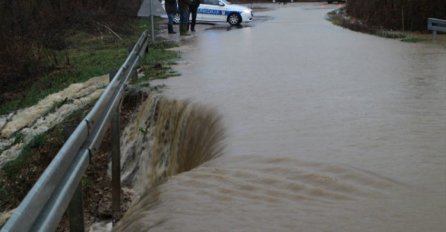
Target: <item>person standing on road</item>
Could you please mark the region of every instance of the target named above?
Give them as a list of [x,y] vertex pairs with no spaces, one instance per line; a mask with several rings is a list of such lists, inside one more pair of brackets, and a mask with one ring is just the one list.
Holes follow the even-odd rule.
[[191,18],[190,28],[192,32],[195,32],[195,27],[197,14],[197,10],[200,4],[200,0],[192,0],[192,1],[189,7]]
[[176,33],[173,28],[173,21],[176,14],[178,10],[177,7],[177,1],[175,0],[165,0],[165,10],[168,17],[168,33],[171,34],[176,34]]
[[180,16],[180,35],[185,36],[183,35],[188,35],[189,16],[189,7],[191,3],[191,0],[178,0],[178,4]]

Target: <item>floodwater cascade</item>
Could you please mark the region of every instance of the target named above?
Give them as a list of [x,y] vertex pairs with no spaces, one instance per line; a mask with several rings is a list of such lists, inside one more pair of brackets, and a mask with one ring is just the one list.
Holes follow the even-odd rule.
[[[405,208],[406,199],[399,199],[399,193],[408,196],[416,203],[418,195],[403,184],[375,173],[345,165],[329,164],[304,161],[292,156],[273,156],[266,154],[231,156],[222,156],[223,152],[224,131],[220,122],[220,117],[214,110],[186,101],[168,99],[160,95],[150,95],[140,106],[130,123],[124,130],[121,142],[123,153],[122,159],[123,185],[135,191],[134,204],[112,230],[115,231],[209,231],[212,227],[212,231],[293,231],[301,227],[309,231],[319,231],[330,230],[333,225],[349,229],[346,231],[378,231],[385,228],[394,231],[404,231],[407,220],[426,220],[430,215],[421,216],[415,211],[409,211],[401,218],[400,212],[392,210],[385,211],[381,210],[390,204]],[[400,223],[377,224],[383,218],[396,218]],[[363,220],[352,223],[348,218],[362,215]],[[419,228],[426,229],[425,224],[420,224]],[[319,223],[322,218],[327,223]]]
[[221,140],[223,139],[224,132],[220,122],[220,117],[211,109],[187,101],[171,100],[159,95],[149,95],[146,100],[142,103],[121,136],[121,143],[122,155],[121,159],[122,167],[122,182],[124,186],[133,189],[137,196],[145,192],[148,186],[155,186],[163,181],[168,177],[194,168],[207,161],[219,156],[222,152]]
[[[183,47],[185,62],[177,65],[176,69],[183,76],[154,82],[168,86],[162,93],[174,99],[186,99],[208,106],[217,106],[225,129],[224,154],[183,172],[166,170],[175,169],[171,148],[164,148],[169,142],[159,146],[145,140],[147,150],[170,151],[149,162],[155,176],[135,174],[145,181],[160,183],[149,187],[137,183],[139,198],[113,230],[120,231],[301,231],[309,232],[332,231],[386,231],[395,232],[444,231],[446,212],[446,105],[444,100],[446,95],[446,52],[443,45],[428,42],[406,43],[351,31],[333,25],[324,18],[336,6],[318,3],[295,3],[269,11],[259,12],[254,15],[268,17],[268,21],[254,23],[250,26],[229,30],[212,29],[203,31]],[[143,119],[140,125],[135,125],[132,134],[141,134],[147,126]],[[158,176],[170,176],[156,182]],[[158,166],[153,164],[156,159],[160,162]],[[287,31],[287,36],[277,37]]]

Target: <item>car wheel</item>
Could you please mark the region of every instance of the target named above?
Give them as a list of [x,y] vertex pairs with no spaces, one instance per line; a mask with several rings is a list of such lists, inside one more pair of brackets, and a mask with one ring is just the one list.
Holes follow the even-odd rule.
[[176,13],[173,19],[173,21],[175,24],[179,24],[180,22],[180,14],[178,13]]
[[235,13],[231,13],[231,15],[230,13],[227,19],[227,22],[231,25],[239,25],[242,21],[241,16],[239,14]]

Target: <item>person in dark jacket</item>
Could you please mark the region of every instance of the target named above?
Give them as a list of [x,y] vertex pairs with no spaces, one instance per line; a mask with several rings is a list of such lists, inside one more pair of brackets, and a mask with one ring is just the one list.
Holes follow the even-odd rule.
[[189,7],[191,3],[191,0],[178,0],[178,4],[180,16],[180,35],[188,35],[188,31],[189,19]]
[[170,34],[174,34],[176,33],[173,28],[173,20],[178,10],[177,7],[177,1],[175,0],[165,0],[165,10],[168,17],[168,33]]
[[192,0],[192,1],[189,7],[190,15],[191,15],[191,19],[190,28],[192,32],[195,32],[195,27],[197,14],[197,10],[200,4],[200,0]]

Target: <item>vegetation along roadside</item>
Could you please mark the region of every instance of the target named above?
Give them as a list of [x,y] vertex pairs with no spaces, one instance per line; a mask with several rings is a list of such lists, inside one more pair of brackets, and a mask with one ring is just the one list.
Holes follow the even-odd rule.
[[[145,19],[139,19],[135,18],[127,21],[123,29],[117,29],[97,24],[97,30],[68,30],[64,39],[68,44],[65,49],[52,50],[48,58],[56,66],[41,73],[30,81],[26,80],[15,80],[15,88],[2,86],[0,109],[0,119],[11,119],[13,115],[19,115],[24,108],[33,106],[66,89],[85,82],[93,77],[103,80],[109,79],[101,76],[119,68],[127,56],[129,49],[143,31],[148,29],[149,22]],[[9,150],[16,153],[16,158],[5,162],[0,168],[0,212],[7,212],[15,208],[20,202],[51,161],[65,141],[66,135],[65,126],[74,126],[78,124],[90,109],[106,84],[102,84],[90,93],[99,93],[87,103],[75,105],[75,102],[85,100],[65,95],[61,100],[54,101],[33,120],[7,137],[0,138],[0,157]],[[100,151],[94,156],[85,176],[82,181],[84,200],[84,212],[87,225],[98,219],[106,219],[113,216],[106,206],[110,198],[110,182],[107,172],[109,157],[108,147],[109,147],[108,135],[106,135]],[[177,45],[175,43],[158,38],[156,42],[149,42],[149,51],[142,62],[138,76],[131,84],[144,88],[151,88],[149,80],[179,75],[169,67],[174,64],[179,57],[179,53],[168,49]],[[36,132],[37,124],[47,119],[51,119],[52,115],[60,111],[69,104],[80,107],[67,112],[60,123],[50,126],[43,131]],[[121,112],[122,126],[125,126],[126,121],[134,108],[136,95],[129,94],[124,101]],[[57,231],[63,231],[67,228],[68,222],[64,219]],[[129,201],[129,193],[123,192],[124,203]],[[6,126],[0,122],[0,131]],[[6,141],[8,145],[2,146],[2,141]],[[123,209],[128,207],[123,203]]]
[[[367,33],[387,38],[398,39],[404,42],[413,42],[428,41],[432,39],[427,29],[427,18],[431,17],[436,18],[446,18],[446,2],[441,0],[406,1],[396,0],[387,1],[373,0],[350,0],[344,7],[334,10],[328,14],[328,20],[335,24],[355,31]],[[438,39],[442,41],[443,37]]]

